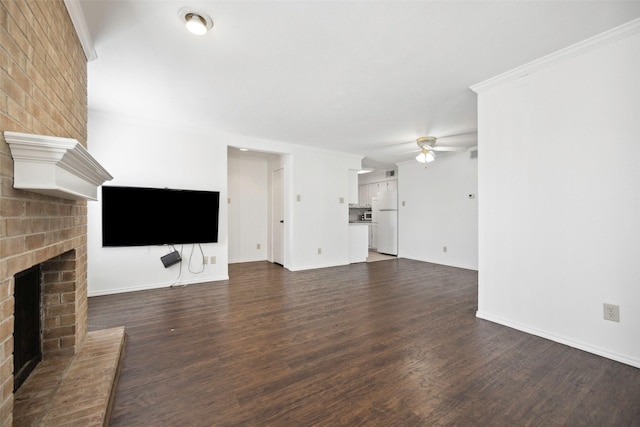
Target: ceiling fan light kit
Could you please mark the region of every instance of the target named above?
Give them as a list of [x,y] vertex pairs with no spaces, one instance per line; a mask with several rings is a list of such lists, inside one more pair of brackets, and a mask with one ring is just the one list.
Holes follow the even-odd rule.
[[436,137],[428,136],[426,137],[421,137],[416,140],[417,145],[421,148],[421,152],[416,156],[416,160],[421,163],[425,164],[433,161],[437,158],[433,146],[437,139]]
[[210,16],[203,12],[194,10],[186,7],[179,10],[179,16],[184,23],[188,31],[194,34],[199,35],[203,35],[207,33],[213,26],[213,21]]
[[428,163],[433,161],[437,158],[434,151],[427,148],[423,148],[421,152],[416,156],[416,160],[421,163]]

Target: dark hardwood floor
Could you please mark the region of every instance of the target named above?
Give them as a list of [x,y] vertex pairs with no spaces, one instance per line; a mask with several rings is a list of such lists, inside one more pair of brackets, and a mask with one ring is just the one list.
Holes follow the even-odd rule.
[[626,365],[476,318],[478,272],[401,259],[292,273],[268,262],[229,265],[229,281],[89,298],[89,330],[125,325],[128,336],[126,352],[110,426],[427,426],[446,425],[473,426],[640,426],[640,370]]

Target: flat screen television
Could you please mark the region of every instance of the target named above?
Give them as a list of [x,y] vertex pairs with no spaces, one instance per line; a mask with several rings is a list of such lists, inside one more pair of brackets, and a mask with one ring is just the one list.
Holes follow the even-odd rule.
[[102,186],[102,247],[116,247],[179,244],[214,243],[218,240],[219,192],[213,191],[185,190],[114,186]]

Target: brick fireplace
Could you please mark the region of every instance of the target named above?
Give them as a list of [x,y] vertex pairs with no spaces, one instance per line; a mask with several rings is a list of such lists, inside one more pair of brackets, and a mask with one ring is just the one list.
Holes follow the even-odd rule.
[[13,408],[13,379],[14,275],[36,265],[42,265],[43,358],[74,354],[82,344],[87,332],[87,228],[86,201],[64,199],[14,188],[14,162],[3,132],[8,131],[73,138],[86,146],[87,102],[87,81],[86,58],[64,2],[60,0],[44,1],[26,0],[20,1],[0,0],[0,394],[0,425],[11,425]]
[[[76,299],[76,253],[74,249],[37,265],[27,277],[38,282],[36,304],[35,310],[36,314],[35,322],[27,322],[18,315],[18,298],[14,298],[14,377],[20,367],[29,367],[16,364],[18,345],[16,332],[18,328],[18,322],[30,323],[25,331],[31,341],[38,346],[42,359],[59,356],[74,355],[79,339],[82,335],[76,334],[76,318],[77,314]],[[18,293],[20,286],[26,287],[26,283],[19,283],[17,274],[14,278],[14,295]],[[34,309],[28,304],[24,304],[29,306],[24,308],[28,311]],[[14,378],[14,389],[19,386]]]
[[[2,360],[1,375],[3,399],[1,413],[4,420],[10,417],[13,401],[13,358],[14,296],[15,274],[36,265],[41,265],[42,309],[42,358],[74,354],[82,343],[87,331],[87,284],[86,229],[84,217],[86,210],[86,202],[75,203],[57,200],[46,200],[47,196],[21,195],[22,191],[6,191],[3,175],[3,193],[0,202],[3,208],[2,221],[2,271],[3,279],[0,286],[2,320],[0,324],[0,336]],[[19,205],[10,213],[4,208],[9,205]],[[7,193],[20,197],[10,198]]]

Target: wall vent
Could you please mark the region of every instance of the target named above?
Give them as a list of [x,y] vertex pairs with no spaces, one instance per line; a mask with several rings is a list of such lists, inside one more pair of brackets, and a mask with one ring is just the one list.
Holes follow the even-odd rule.
[[395,175],[395,170],[389,170],[391,171],[386,171],[386,174],[385,174],[387,178],[392,177],[396,176]]

